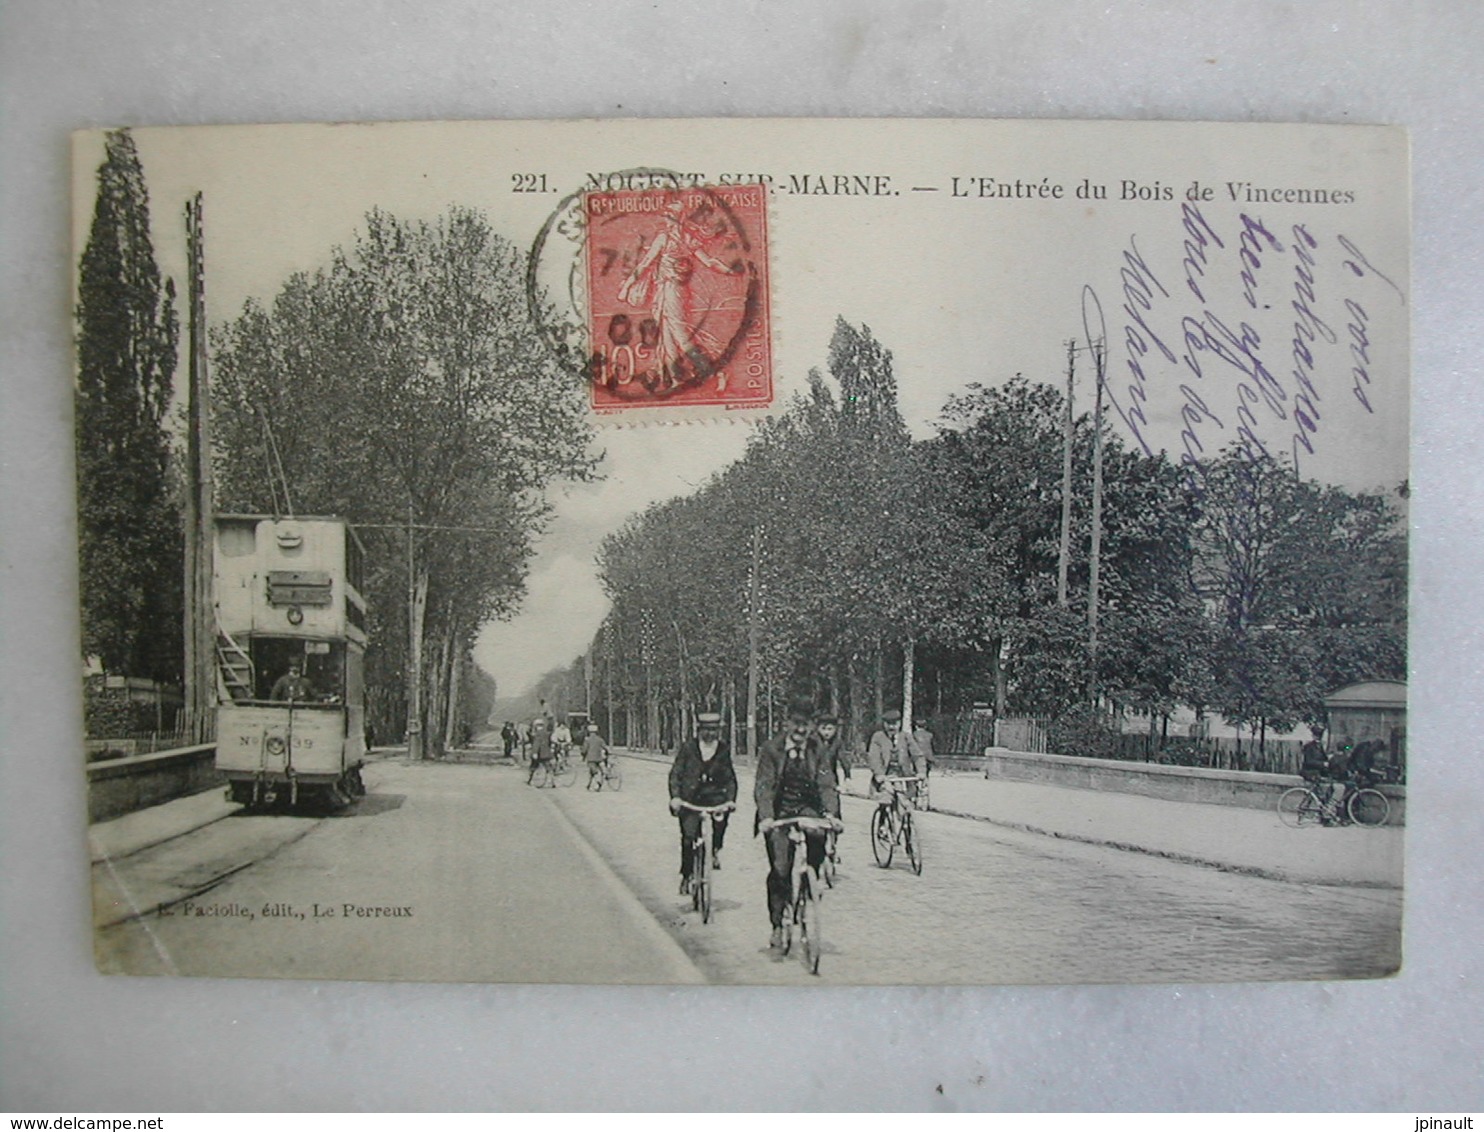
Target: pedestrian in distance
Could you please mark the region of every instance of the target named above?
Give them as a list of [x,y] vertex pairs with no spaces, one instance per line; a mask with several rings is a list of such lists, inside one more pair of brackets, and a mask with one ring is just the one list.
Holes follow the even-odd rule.
[[925,720],[918,718],[913,724],[909,744],[914,760],[924,778],[929,776],[933,767],[934,753],[932,732],[928,728]]
[[[721,736],[721,716],[716,713],[698,713],[697,718],[698,735],[681,743],[669,774],[669,810],[678,818],[680,835],[680,894],[689,894],[694,868],[694,846],[701,829],[702,815],[681,806],[682,802],[695,806],[712,807],[736,802],[738,786],[729,745]],[[730,814],[722,813],[713,818],[712,869],[720,869],[720,856]]]
[[[781,951],[784,939],[783,920],[790,899],[791,879],[790,841],[788,829],[773,825],[778,820],[796,817],[841,818],[840,800],[832,767],[811,730],[813,707],[805,702],[791,706],[785,731],[766,742],[758,753],[754,792],[757,809],[757,830],[765,836],[769,867],[766,889],[771,932],[770,947]],[[826,857],[826,837],[823,831],[810,830],[804,835],[807,864],[817,872]]]
[[501,730],[504,753],[504,757],[508,760],[514,759],[513,753],[519,741],[519,737],[516,727],[512,722],[507,720]]

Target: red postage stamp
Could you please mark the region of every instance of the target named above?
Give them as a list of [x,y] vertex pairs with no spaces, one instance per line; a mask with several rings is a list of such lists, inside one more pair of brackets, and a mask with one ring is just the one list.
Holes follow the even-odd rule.
[[589,360],[593,409],[604,414],[663,407],[767,408],[773,402],[775,385],[772,364],[765,185],[752,184],[720,187],[666,188],[585,193]]

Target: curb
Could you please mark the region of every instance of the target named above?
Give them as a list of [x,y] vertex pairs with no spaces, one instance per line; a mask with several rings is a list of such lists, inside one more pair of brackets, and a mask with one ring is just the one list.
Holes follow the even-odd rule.
[[[165,833],[156,839],[131,846],[124,853],[112,854],[103,851],[101,856],[93,855],[99,851],[90,844],[90,866],[126,860],[142,852],[170,842],[222,821],[240,811],[240,806],[232,809],[211,815],[202,820],[193,822]],[[220,787],[212,786],[209,790],[218,791]]]
[[[1385,891],[1401,891],[1403,886],[1382,881],[1366,880],[1345,881],[1296,875],[1280,870],[1247,865],[1125,841],[1066,832],[1022,822],[930,805],[927,812],[996,826],[1007,829],[1095,847],[1109,848],[1233,874],[1288,883],[1297,883],[1323,887],[1358,888]],[[842,792],[869,802],[869,796],[853,790]]]

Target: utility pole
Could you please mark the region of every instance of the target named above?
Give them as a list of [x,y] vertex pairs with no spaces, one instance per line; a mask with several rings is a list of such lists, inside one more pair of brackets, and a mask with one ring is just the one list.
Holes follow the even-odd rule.
[[616,746],[616,730],[614,722],[614,713],[615,707],[613,690],[614,644],[612,628],[605,626],[603,633],[604,655],[605,659],[604,668],[605,697],[606,701],[606,741]]
[[409,646],[407,700],[407,744],[409,761],[421,761],[424,751],[421,693],[422,689],[422,629],[418,598],[419,590],[416,573],[416,559],[414,546],[415,532],[412,504],[409,500],[407,524],[408,633]]
[[746,730],[747,734],[747,756],[749,763],[756,765],[757,744],[758,655],[759,651],[759,583],[761,548],[761,529],[759,525],[754,525],[752,536],[751,572],[749,583],[748,631],[748,674]]
[[592,722],[592,698],[594,673],[593,666],[593,651],[590,647],[583,657],[585,698],[585,712],[590,723]]
[[903,726],[910,730],[912,724],[914,707],[913,692],[915,669],[915,636],[908,635],[903,647],[903,677],[902,708]]
[[199,191],[185,206],[189,269],[188,310],[187,486],[184,521],[184,703],[188,724],[196,742],[205,741],[210,733],[208,718],[215,699],[215,621],[213,595],[213,514],[210,435],[210,402],[205,305],[203,199]]
[[1089,574],[1088,633],[1090,665],[1090,690],[1092,703],[1097,704],[1097,665],[1100,557],[1102,531],[1101,526],[1103,466],[1103,432],[1102,415],[1104,376],[1104,341],[1100,338],[1093,345],[1096,384],[1094,418],[1093,482]]
[[1067,341],[1067,384],[1064,423],[1064,438],[1061,523],[1058,568],[1057,603],[1062,609],[1067,605],[1071,526],[1073,451],[1073,403],[1076,345],[1075,338]]

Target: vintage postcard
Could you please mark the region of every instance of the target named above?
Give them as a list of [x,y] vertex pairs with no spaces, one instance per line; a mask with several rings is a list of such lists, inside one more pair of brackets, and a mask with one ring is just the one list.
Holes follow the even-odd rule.
[[664,984],[972,984],[1373,978],[1400,969],[1406,807],[1409,219],[1407,136],[1381,126],[934,120],[684,120],[313,125],[96,131],[74,137],[76,406],[84,686],[96,961],[105,973],[281,978]]

